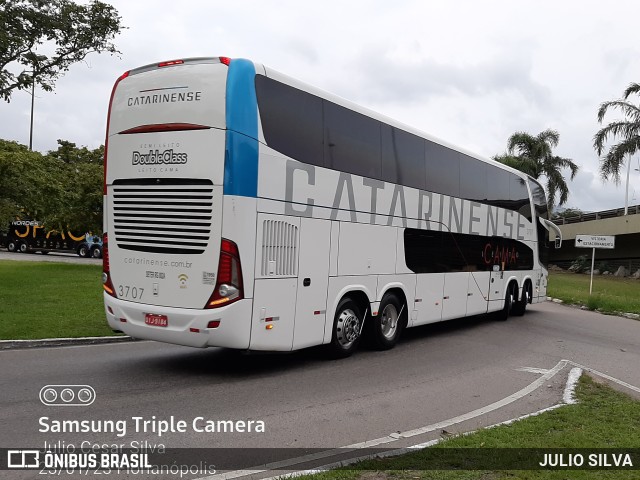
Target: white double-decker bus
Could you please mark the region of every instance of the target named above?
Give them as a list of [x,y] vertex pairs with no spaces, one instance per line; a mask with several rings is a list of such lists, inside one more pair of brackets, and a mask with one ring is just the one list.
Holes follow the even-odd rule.
[[351,355],[363,337],[379,349],[393,348],[404,328],[495,311],[501,317],[524,314],[527,304],[545,300],[547,282],[546,257],[549,223],[545,192],[536,181],[517,171],[452,146],[416,130],[247,60],[222,57],[185,59],[149,65],[125,73],[114,85],[109,111],[105,157],[104,298],[109,326],[134,337],[197,347],[217,346],[236,349],[289,351],[326,343],[335,356]]

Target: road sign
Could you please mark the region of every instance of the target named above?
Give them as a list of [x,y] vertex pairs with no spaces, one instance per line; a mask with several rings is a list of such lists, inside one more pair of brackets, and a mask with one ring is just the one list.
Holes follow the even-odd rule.
[[595,263],[595,249],[615,249],[615,236],[595,235],[576,235],[575,243],[575,247],[582,248],[592,248],[592,253],[591,272],[590,289],[589,294],[592,295],[594,265]]
[[593,235],[576,235],[575,243],[575,247],[580,248],[587,248],[610,249],[615,249],[615,236]]

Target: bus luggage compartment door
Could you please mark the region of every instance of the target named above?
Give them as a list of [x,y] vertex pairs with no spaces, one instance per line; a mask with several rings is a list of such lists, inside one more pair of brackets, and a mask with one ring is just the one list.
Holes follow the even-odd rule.
[[290,351],[292,347],[297,278],[271,278],[269,279],[256,279],[255,283],[251,330],[250,350]]
[[489,299],[489,305],[488,310],[489,312],[499,310],[504,306],[504,280],[505,272],[496,268],[491,272],[490,276]]
[[326,309],[329,268],[329,255],[331,239],[331,221],[308,218],[301,218],[299,266],[297,290],[296,310],[293,347],[295,349],[321,344],[323,340],[327,315]]
[[294,321],[298,280],[298,261],[300,226],[300,218],[259,213],[257,220],[257,231],[254,294],[251,333],[250,350],[291,351],[293,343]]

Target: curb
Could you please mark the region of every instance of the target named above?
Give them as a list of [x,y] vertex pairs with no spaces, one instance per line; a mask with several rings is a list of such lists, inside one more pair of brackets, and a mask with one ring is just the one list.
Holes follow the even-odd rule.
[[0,350],[25,349],[71,346],[86,345],[94,345],[114,343],[121,343],[135,341],[139,340],[128,336],[110,336],[106,337],[89,337],[67,338],[54,338],[34,340],[0,340]]
[[[604,312],[597,310],[590,310],[596,313],[599,313],[603,315],[616,316],[636,320],[640,320],[640,314],[633,313],[617,312]],[[566,306],[583,310],[589,310],[588,308],[584,305],[580,304],[572,304],[564,302],[563,300],[551,297],[547,297],[547,301],[550,302]]]

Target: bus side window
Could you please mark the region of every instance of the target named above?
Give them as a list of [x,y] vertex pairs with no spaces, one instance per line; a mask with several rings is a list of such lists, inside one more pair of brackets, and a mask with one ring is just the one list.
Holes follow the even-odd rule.
[[366,116],[350,110],[331,102],[324,101],[324,133],[325,137],[324,150],[324,158],[326,167],[370,178],[381,178],[381,127],[380,122]]

